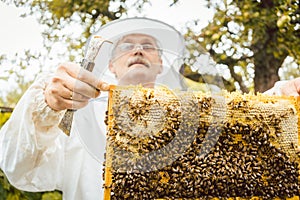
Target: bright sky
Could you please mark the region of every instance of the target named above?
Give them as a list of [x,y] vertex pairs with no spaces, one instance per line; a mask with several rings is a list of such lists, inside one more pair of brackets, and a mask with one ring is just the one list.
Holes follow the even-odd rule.
[[0,34],[0,54],[4,53],[11,54],[29,48],[33,49],[37,49],[42,47],[42,36],[40,35],[39,26],[38,22],[32,17],[20,18],[20,13],[21,9],[13,6],[8,6],[2,2],[0,2],[0,25],[1,29]]

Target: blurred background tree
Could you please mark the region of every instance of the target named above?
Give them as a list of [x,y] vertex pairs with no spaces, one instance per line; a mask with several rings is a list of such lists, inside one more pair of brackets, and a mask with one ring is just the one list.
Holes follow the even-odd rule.
[[[299,0],[247,0],[243,1],[235,0],[207,0],[207,6],[216,11],[213,20],[203,30],[195,31],[202,16],[199,12],[199,18],[188,24],[184,33],[188,50],[191,56],[186,62],[181,72],[185,76],[195,81],[194,83],[205,82],[214,78],[215,74],[201,74],[197,68],[206,66],[197,66],[197,59],[207,52],[213,57],[217,68],[222,77],[222,81],[226,89],[230,91],[239,90],[243,92],[256,91],[262,92],[268,89],[279,79],[289,79],[299,76],[300,52],[299,38],[300,32],[300,17]],[[84,53],[84,46],[89,36],[102,25],[112,20],[126,16],[129,9],[135,9],[142,13],[145,6],[151,4],[151,0],[134,0],[130,1],[120,0],[99,0],[95,1],[83,0],[54,0],[50,1],[38,0],[33,1],[25,0],[14,0],[13,5],[29,8],[21,15],[26,16],[35,16],[39,21],[42,27],[43,42],[44,48],[39,52],[25,51],[12,57],[0,54],[0,66],[6,68],[5,73],[0,75],[0,80],[14,79],[17,86],[0,99],[0,106],[13,108],[21,96],[38,74],[44,71],[53,70],[58,63],[67,60],[79,63]],[[9,199],[61,199],[61,193],[56,191],[52,193],[28,193],[17,190],[9,184],[4,175],[0,172],[0,198]],[[0,126],[2,126],[9,117],[11,113],[0,113]],[[171,0],[170,7],[184,0]],[[29,69],[33,75],[29,78],[23,77]],[[178,17],[185,14],[179,12]]]
[[[280,0],[276,1],[270,0],[247,0],[243,1],[235,0],[210,0],[207,5],[215,9],[215,14],[212,22],[199,33],[195,34],[191,26],[186,37],[194,43],[204,47],[218,64],[224,72],[229,72],[231,76],[228,80],[234,87],[227,85],[228,88],[236,88],[244,92],[254,91],[259,92],[263,92],[272,87],[276,81],[280,80],[280,71],[282,77],[289,79],[299,75],[298,71],[300,62],[300,5],[299,0]],[[279,71],[282,67],[286,68]],[[195,21],[195,26],[197,25],[197,21]],[[285,73],[289,73],[288,77]]]

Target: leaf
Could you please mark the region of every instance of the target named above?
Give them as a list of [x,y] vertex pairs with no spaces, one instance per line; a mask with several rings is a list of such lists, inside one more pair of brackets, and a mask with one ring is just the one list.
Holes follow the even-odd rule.
[[7,197],[7,200],[20,200],[20,198],[19,194],[15,194],[9,193]]
[[42,195],[42,200],[61,200],[62,198],[62,196],[60,192],[56,191],[55,192],[51,192],[45,193]]

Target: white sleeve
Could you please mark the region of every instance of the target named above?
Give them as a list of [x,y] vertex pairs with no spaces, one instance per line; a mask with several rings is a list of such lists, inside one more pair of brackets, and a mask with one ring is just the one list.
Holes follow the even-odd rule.
[[10,118],[4,125],[0,131],[0,166],[6,175],[11,184],[22,190],[31,191],[47,191],[61,188],[62,181],[62,170],[64,163],[64,146],[67,136],[58,128],[58,124],[63,116],[64,111],[57,112],[53,110],[45,103],[44,94],[44,90],[46,86],[47,78],[43,75],[27,90],[18,103],[13,112]]
[[280,81],[276,82],[272,88],[264,92],[264,94],[271,95],[281,96],[282,94],[281,89],[284,84],[288,82],[286,81]]

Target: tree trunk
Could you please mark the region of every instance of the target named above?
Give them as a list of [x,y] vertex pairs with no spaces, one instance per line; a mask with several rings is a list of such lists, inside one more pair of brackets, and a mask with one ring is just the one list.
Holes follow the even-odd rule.
[[[252,51],[254,52],[254,57],[253,55],[254,60],[255,70],[254,84],[255,92],[264,92],[272,87],[273,87],[274,83],[279,80],[278,71],[288,54],[287,50],[281,49],[278,48],[279,44],[277,39],[278,29],[274,21],[273,24],[266,25],[265,30],[265,34],[263,37],[258,33],[262,30],[254,30],[254,37],[259,37],[260,39],[255,41],[251,46]],[[277,50],[277,54],[273,53]]]
[[263,60],[259,61],[261,60],[257,58],[255,60],[255,73],[254,82],[255,92],[261,92],[261,93],[273,87],[274,83],[279,80],[279,78],[278,71],[280,67],[282,62],[275,61],[273,60],[274,58],[267,55],[266,57],[265,57],[261,55],[259,57],[263,59]]
[[288,52],[287,51],[283,52],[280,56],[274,56],[273,51],[276,51],[276,45],[278,45],[278,43],[273,43],[269,41],[276,41],[276,33],[269,33],[269,39],[265,40],[264,43],[261,39],[258,43],[251,46],[254,53],[254,59],[255,71],[254,84],[255,92],[264,92],[269,89],[273,87],[275,82],[279,80],[279,77],[278,72],[288,54]]

